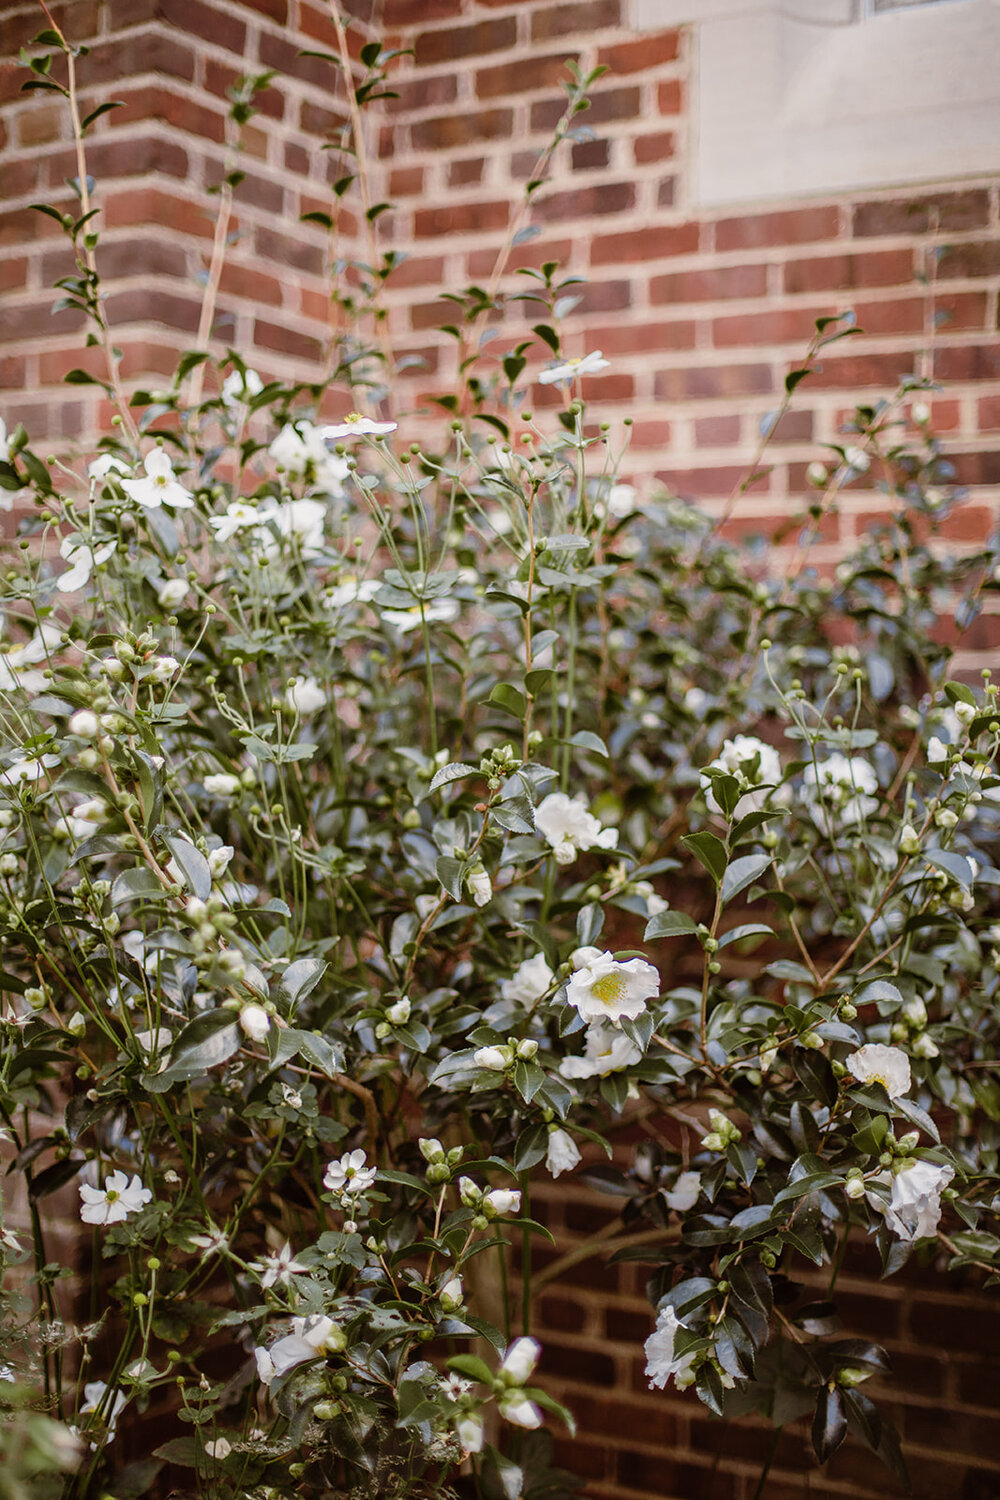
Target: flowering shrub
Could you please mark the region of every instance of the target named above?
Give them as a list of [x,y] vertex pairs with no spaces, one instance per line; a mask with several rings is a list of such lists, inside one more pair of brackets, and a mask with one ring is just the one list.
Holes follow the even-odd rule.
[[[6,1224],[2,1252],[16,1273],[3,1312],[11,1458],[30,1455],[22,1494],[66,1483],[81,1495],[142,1492],[163,1460],[189,1468],[199,1494],[570,1494],[571,1479],[549,1469],[542,1421],[572,1422],[545,1390],[545,1354],[532,1334],[533,1258],[548,1236],[531,1213],[532,1182],[574,1172],[621,1200],[620,1233],[595,1239],[593,1253],[641,1260],[649,1269],[648,1383],[689,1387],[721,1417],[758,1409],[779,1425],[806,1415],[822,1460],[851,1433],[901,1473],[898,1442],[862,1383],[888,1369],[878,1344],[839,1332],[835,1285],[849,1236],[870,1237],[873,1265],[891,1275],[911,1256],[996,1274],[998,929],[991,925],[1000,812],[998,689],[948,680],[939,613],[965,624],[995,581],[992,551],[950,559],[934,542],[935,517],[957,498],[913,390],[866,409],[815,481],[799,569],[774,579],[691,506],[620,482],[626,435],[598,422],[583,399],[601,354],[566,359],[559,332],[564,285],[550,264],[534,276],[537,341],[467,367],[444,444],[406,414],[375,420],[393,395],[378,349],[358,350],[367,302],[331,384],[343,413],[331,424],[326,390],[264,381],[237,355],[185,354],[169,391],[135,394],[95,453],[74,464],[42,460],[20,427],[5,439],[0,484],[20,497],[20,546],[3,574],[0,920],[3,932],[0,1110],[31,1213],[28,1231]],[[887,515],[829,580],[807,567],[810,534],[843,486],[870,468]],[[68,1188],[94,1245],[89,1313],[69,1315],[46,1244],[48,1199]],[[179,1433],[116,1482],[116,1432],[151,1405],[176,1411]],[[119,387],[98,287],[88,186],[79,220],[66,223],[81,269],[66,295],[89,309]],[[73,97],[72,48],[48,31],[34,74]],[[821,320],[800,379],[821,347],[853,330],[846,319]],[[497,301],[473,287],[460,300],[469,327]],[[560,389],[564,403],[532,415],[537,384]],[[375,79],[389,60],[376,48],[361,55]],[[573,81],[563,134],[585,100]]]

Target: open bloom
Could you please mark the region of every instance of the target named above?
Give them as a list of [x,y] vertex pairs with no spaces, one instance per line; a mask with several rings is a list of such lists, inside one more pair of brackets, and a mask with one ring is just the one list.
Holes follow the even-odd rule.
[[606,1021],[602,1020],[591,1024],[587,1027],[585,1053],[581,1056],[568,1056],[559,1063],[559,1071],[562,1076],[571,1079],[585,1079],[597,1076],[603,1077],[639,1062],[643,1055],[641,1048],[626,1035]]
[[912,1160],[893,1179],[890,1203],[884,1210],[887,1224],[892,1232],[904,1241],[915,1241],[935,1234],[941,1213],[941,1193],[955,1175],[951,1166],[939,1166],[925,1160]]
[[117,1390],[110,1403],[106,1399],[108,1384],[102,1381],[87,1382],[83,1387],[84,1401],[80,1407],[80,1416],[100,1411],[109,1437],[114,1435],[118,1415],[127,1404],[127,1398],[123,1392]]
[[[751,812],[760,810],[768,800],[768,788],[776,786],[782,779],[782,767],[779,754],[773,747],[753,736],[738,735],[732,740],[726,740],[720,753],[711,764],[712,768],[720,769],[735,777],[747,791],[737,802],[733,816],[740,819]],[[719,813],[721,809],[712,791],[712,778],[702,774],[701,781],[710,811]]]
[[259,1274],[262,1287],[269,1288],[280,1282],[285,1285],[290,1285],[296,1275],[306,1273],[309,1268],[297,1261],[294,1257],[290,1243],[287,1239],[279,1252],[265,1257],[263,1261],[251,1263],[251,1269]]
[[378,579],[360,579],[354,574],[343,574],[339,583],[328,590],[323,596],[324,602],[330,609],[340,609],[354,603],[366,603],[371,601],[382,585]]
[[382,609],[380,618],[404,635],[421,627],[422,622],[450,622],[457,618],[460,612],[459,601],[448,599],[440,599],[403,609]]
[[685,1171],[678,1176],[672,1190],[666,1191],[663,1196],[668,1206],[678,1212],[685,1212],[692,1208],[700,1196],[701,1186],[700,1173],[693,1171]]
[[292,1332],[276,1341],[269,1349],[259,1347],[254,1350],[259,1377],[266,1386],[276,1378],[280,1378],[297,1365],[328,1354],[342,1351],[346,1346],[346,1336],[338,1324],[325,1315],[317,1314],[306,1317],[298,1316],[292,1318]]
[[238,795],[242,789],[242,783],[239,777],[225,772],[210,774],[204,778],[203,784],[206,791],[211,795],[226,799],[230,799]]
[[[314,499],[305,498],[286,501],[279,504],[272,501],[263,503],[256,517],[259,523],[255,538],[260,544],[265,557],[271,560],[280,554],[282,541],[291,542],[300,557],[304,559],[315,557],[323,548],[326,507]],[[272,527],[278,532],[278,540],[274,537]]]
[[849,758],[836,751],[824,761],[807,766],[803,776],[803,791],[812,819],[822,829],[831,833],[840,827],[859,825],[878,809],[878,781],[874,770],[868,762],[858,757]]
[[125,1172],[117,1170],[106,1177],[103,1189],[94,1188],[84,1183],[78,1185],[82,1201],[80,1216],[83,1222],[94,1224],[108,1224],[124,1221],[131,1214],[139,1212],[153,1197],[152,1191],[144,1187],[138,1174],[133,1175],[131,1182]]
[[581,1161],[581,1154],[572,1137],[564,1129],[550,1126],[545,1162],[547,1169],[555,1179],[564,1172],[572,1170]]
[[94,568],[103,563],[110,557],[117,547],[117,541],[112,541],[93,548],[73,537],[65,537],[60,545],[60,554],[69,564],[68,569],[56,579],[56,587],[62,592],[76,592],[87,584]]
[[261,518],[257,506],[245,501],[238,500],[229,503],[224,514],[209,517],[208,523],[216,533],[217,540],[221,543],[228,541],[239,531],[246,528],[258,526]]
[[394,422],[377,422],[357,412],[350,412],[340,424],[327,425],[320,429],[320,435],[324,440],[333,441],[347,437],[368,436],[380,436],[396,430],[398,425]]
[[320,431],[307,421],[301,420],[294,425],[287,424],[269,446],[269,452],[278,468],[293,476],[314,478],[317,488],[326,494],[337,495],[343,494],[344,482],[349,471],[345,460],[329,452]]
[[170,456],[161,448],[156,448],[146,455],[143,461],[146,478],[136,480],[122,479],[122,486],[137,504],[148,509],[155,509],[165,504],[175,508],[191,508],[194,504],[193,496],[175,477]]
[[223,381],[221,393],[222,402],[228,409],[247,403],[263,390],[263,383],[258,373],[248,367],[245,371],[235,370]]
[[328,1190],[344,1195],[359,1195],[369,1190],[374,1184],[377,1173],[376,1167],[366,1167],[366,1153],[360,1148],[343,1155],[338,1161],[333,1161],[328,1164],[324,1177],[324,1184]]
[[501,996],[506,1000],[531,1006],[546,994],[554,981],[554,974],[542,952],[538,952],[531,958],[524,960],[509,979],[502,981],[500,987]]
[[541,371],[536,379],[543,384],[568,384],[575,378],[600,371],[611,363],[603,358],[600,349],[578,358],[571,358]]
[[548,794],[535,809],[535,826],[554,851],[557,862],[563,866],[573,862],[579,853],[595,847],[613,850],[617,845],[619,831],[615,828],[603,828],[598,819],[588,811],[581,798],[575,799],[562,792]]
[[285,695],[286,704],[294,712],[302,716],[309,716],[325,706],[327,701],[327,694],[319,686],[314,677],[296,676],[290,683]]
[[584,1021],[606,1021],[616,1024],[623,1018],[634,1019],[646,1009],[646,1000],[659,994],[660,984],[658,971],[644,960],[636,958],[623,962],[616,961],[610,952],[605,951],[590,959],[573,973],[567,985],[567,1002],[576,1008]]
[[62,632],[53,626],[43,623],[27,642],[12,645],[9,650],[0,655],[0,691],[12,692],[20,688],[29,695],[44,691],[46,680],[42,672],[31,670],[35,665],[47,659],[49,652],[61,642]]
[[644,1347],[647,1360],[645,1371],[651,1388],[664,1388],[672,1376],[679,1387],[689,1383],[694,1356],[690,1354],[675,1355],[675,1345],[677,1330],[684,1326],[678,1319],[673,1308],[668,1305],[659,1312],[655,1331],[646,1339]]
[[846,1065],[852,1076],[862,1083],[876,1082],[882,1084],[891,1099],[900,1097],[909,1092],[911,1085],[911,1073],[909,1060],[905,1052],[898,1048],[876,1043],[868,1043],[846,1058]]
[[53,754],[31,755],[21,753],[16,756],[8,768],[0,776],[0,785],[14,786],[23,781],[35,781],[45,775],[48,768],[59,763],[59,757]]

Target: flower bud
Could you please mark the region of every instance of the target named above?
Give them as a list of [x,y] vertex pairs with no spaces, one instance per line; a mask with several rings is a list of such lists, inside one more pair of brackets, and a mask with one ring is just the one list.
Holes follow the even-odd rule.
[[516,1049],[517,1058],[524,1060],[531,1060],[535,1058],[539,1049],[539,1045],[537,1041],[533,1039],[524,1039],[518,1042]]
[[99,730],[99,722],[97,716],[89,710],[80,710],[70,717],[68,726],[71,733],[85,739],[93,739],[97,737]]
[[435,1138],[422,1138],[418,1140],[418,1148],[421,1154],[428,1163],[439,1164],[443,1162],[445,1158],[444,1150],[440,1142]]
[[919,853],[920,847],[920,840],[914,828],[909,824],[904,824],[900,832],[898,840],[900,850],[904,855],[913,856]]
[[919,1132],[915,1130],[906,1133],[900,1138],[897,1144],[897,1153],[901,1155],[907,1155],[913,1152],[916,1148],[919,1142]]
[[509,1049],[495,1046],[486,1046],[475,1050],[473,1058],[476,1065],[483,1069],[501,1072],[505,1071],[510,1061]]
[[410,1019],[411,1009],[411,1003],[408,997],[403,997],[388,1008],[386,1014],[388,1021],[395,1026],[403,1026]]
[[250,1040],[257,1042],[262,1042],[270,1029],[271,1021],[267,1012],[262,1006],[251,1003],[241,1009],[239,1017],[239,1024]]

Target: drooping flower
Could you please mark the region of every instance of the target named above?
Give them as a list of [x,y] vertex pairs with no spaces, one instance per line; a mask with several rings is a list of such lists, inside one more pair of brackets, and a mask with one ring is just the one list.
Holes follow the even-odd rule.
[[165,581],[159,588],[157,592],[157,602],[165,609],[171,610],[179,606],[187,596],[190,590],[190,586],[186,578],[172,578]]
[[474,1050],[473,1059],[476,1066],[487,1071],[505,1071],[510,1060],[509,1052],[497,1046],[485,1046]]
[[508,1001],[531,1006],[547,993],[554,981],[555,976],[543,952],[538,952],[532,957],[523,961],[510,978],[501,982],[500,991],[502,998]]
[[249,367],[244,370],[234,370],[223,382],[221,390],[221,399],[226,408],[233,408],[241,404],[245,405],[263,390],[263,383],[258,373]]
[[[732,740],[726,740],[720,753],[711,764],[712,768],[720,769],[735,777],[747,791],[737,802],[733,816],[738,819],[763,808],[771,794],[768,789],[778,786],[782,776],[782,766],[779,754],[773,747],[753,736],[738,735]],[[712,777],[702,774],[701,783],[709,810],[718,813],[722,811],[712,791]]]
[[152,1191],[144,1187],[138,1174],[133,1175],[130,1182],[127,1174],[119,1169],[107,1176],[103,1190],[82,1183],[78,1186],[82,1201],[80,1216],[83,1222],[94,1224],[109,1224],[123,1221],[134,1213],[138,1213],[153,1197]]
[[700,1173],[693,1171],[686,1171],[679,1174],[672,1189],[663,1193],[667,1206],[678,1212],[687,1212],[697,1202],[701,1189]]
[[604,1077],[641,1061],[643,1056],[642,1049],[626,1035],[606,1021],[602,1020],[587,1026],[585,1053],[581,1056],[568,1056],[559,1063],[559,1072],[563,1077],[582,1080],[597,1076]]
[[860,824],[878,809],[878,781],[873,767],[866,761],[858,757],[849,758],[836,751],[824,761],[807,765],[803,777],[803,792],[810,815],[819,828],[832,834],[839,828]]
[[550,1125],[545,1162],[547,1169],[555,1179],[564,1172],[573,1170],[581,1159],[581,1154],[570,1134],[562,1128]]
[[320,436],[327,441],[335,441],[346,437],[369,436],[380,436],[396,430],[399,424],[392,422],[381,422],[375,421],[357,412],[350,412],[339,424],[327,425],[320,429]]
[[482,1416],[473,1412],[464,1412],[456,1420],[456,1432],[464,1453],[477,1453],[482,1450],[484,1439],[484,1422]]
[[73,537],[64,537],[59,548],[61,557],[69,563],[69,568],[56,579],[56,586],[61,592],[72,593],[82,589],[88,582],[95,567],[105,562],[117,548],[117,541],[111,541],[94,548]]
[[507,1348],[498,1371],[499,1378],[509,1385],[522,1386],[527,1383],[538,1363],[542,1350],[541,1344],[532,1337],[523,1336],[514,1340]]
[[890,1202],[884,1209],[887,1225],[898,1238],[907,1241],[915,1241],[935,1234],[941,1214],[941,1193],[955,1175],[951,1166],[939,1166],[924,1160],[912,1160],[894,1177]]
[[672,1377],[679,1388],[690,1383],[691,1370],[695,1357],[688,1353],[675,1355],[675,1345],[677,1330],[685,1326],[678,1320],[673,1307],[667,1306],[660,1310],[654,1332],[646,1339],[644,1347],[647,1361],[645,1371],[651,1388],[663,1389]]
[[377,1169],[366,1165],[366,1154],[362,1148],[343,1154],[339,1161],[331,1161],[326,1169],[323,1181],[327,1189],[341,1195],[359,1195],[369,1190],[374,1184],[377,1174]]
[[660,982],[658,971],[644,960],[635,958],[622,962],[616,961],[610,952],[606,951],[590,959],[572,974],[567,986],[567,1002],[576,1008],[584,1021],[606,1021],[616,1025],[623,1018],[634,1019],[646,1009],[646,1000],[659,994]]
[[519,1391],[514,1391],[501,1396],[498,1401],[498,1409],[503,1418],[514,1425],[529,1429],[535,1429],[541,1425],[542,1417],[540,1410],[535,1404]]
[[598,819],[587,810],[582,798],[570,798],[567,794],[559,792],[547,795],[534,810],[535,827],[554,851],[557,862],[563,866],[573,862],[579,853],[595,847],[610,849],[617,847],[618,828],[603,828]]
[[302,717],[310,716],[325,706],[328,700],[326,692],[319,686],[315,677],[295,676],[286,690],[285,699],[288,708]]
[[88,465],[88,476],[94,481],[99,481],[112,474],[125,475],[131,473],[130,466],[111,454],[106,452],[101,454]]
[[521,1204],[521,1194],[520,1190],[502,1189],[493,1189],[486,1192],[482,1198],[482,1208],[488,1215],[499,1216],[519,1213]]
[[891,1100],[909,1093],[911,1085],[911,1070],[907,1054],[898,1048],[876,1043],[867,1043],[846,1058],[846,1065],[852,1076],[862,1083],[876,1082],[882,1084]]
[[537,378],[540,384],[569,384],[573,379],[600,371],[608,366],[610,362],[603,358],[600,350],[595,350],[579,358],[571,358],[551,366],[540,372]]
[[477,862],[466,874],[465,881],[467,890],[472,896],[475,906],[482,907],[490,903],[493,895],[493,888],[490,876],[482,862]]
[[194,504],[193,495],[176,479],[170,457],[162,448],[155,448],[145,456],[143,463],[146,479],[122,479],[122,486],[136,503],[146,509],[155,509],[165,504],[173,508],[191,508]]

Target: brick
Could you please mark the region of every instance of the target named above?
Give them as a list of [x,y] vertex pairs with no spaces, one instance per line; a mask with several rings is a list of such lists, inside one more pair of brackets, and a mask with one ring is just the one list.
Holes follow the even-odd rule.
[[307,176],[310,169],[310,156],[304,147],[295,142],[286,142],[284,149],[284,162],[287,170],[299,176]]
[[475,85],[477,97],[485,99],[540,90],[554,90],[566,77],[566,63],[573,54],[560,54],[538,57],[524,57],[512,62],[476,70]]
[[660,81],[657,88],[657,106],[660,116],[672,116],[681,114],[683,106],[683,93],[681,81],[677,79]]
[[691,320],[651,323],[644,320],[634,325],[624,321],[611,325],[592,326],[589,333],[591,344],[601,347],[606,356],[626,356],[633,354],[686,350],[695,348],[697,325]]
[[960,346],[936,348],[934,352],[934,370],[935,378],[945,382],[959,382],[985,380],[995,380],[1000,377],[1000,344],[981,345],[977,344]]
[[650,282],[650,297],[653,304],[699,302],[763,296],[767,288],[767,273],[764,265],[743,265],[716,269],[696,269],[671,273],[652,278]]
[[34,193],[39,182],[42,159],[34,154],[19,160],[6,160],[3,165],[3,187],[5,198],[12,199]]
[[442,257],[429,257],[409,256],[394,267],[388,282],[389,289],[417,287],[421,286],[436,287],[440,286],[444,271],[444,261]]
[[165,87],[146,87],[131,95],[119,89],[117,95],[123,95],[123,107],[112,112],[108,118],[110,130],[119,130],[125,126],[133,127],[138,122],[155,120],[164,122],[190,135],[220,143],[225,140],[225,117],[221,111],[211,109]]
[[718,348],[752,347],[759,345],[796,343],[806,347],[815,331],[815,319],[818,315],[814,308],[785,308],[756,313],[747,313],[715,319],[712,324],[712,343]]
[[696,419],[694,425],[696,443],[698,447],[728,446],[739,442],[741,433],[741,417],[734,415],[715,416]]
[[576,3],[552,6],[537,5],[533,10],[531,20],[531,42],[549,40],[566,35],[580,33],[589,36],[594,31],[604,27],[616,26],[622,23],[621,0],[575,0]]
[[222,293],[241,298],[280,307],[283,303],[284,297],[282,282],[275,276],[251,267],[236,264],[229,260],[224,266],[220,282]]
[[809,378],[810,389],[894,387],[904,375],[913,375],[915,356],[911,349],[901,351],[876,354],[854,354],[837,357],[832,353],[816,365],[814,372]]
[[438,208],[419,209],[414,216],[414,234],[418,239],[450,234],[471,233],[497,230],[505,227],[509,219],[510,207],[507,201],[494,200],[483,203],[454,204]]
[[324,107],[305,97],[300,103],[299,120],[302,131],[309,136],[324,139],[338,135],[345,125],[347,117],[344,112]]
[[413,42],[415,66],[433,66],[507,49],[514,45],[517,35],[517,23],[514,16],[494,19],[486,19],[473,25],[455,26],[419,33]]
[[571,148],[571,162],[573,170],[586,170],[608,168],[610,161],[610,142],[604,138],[574,143]]
[[[987,396],[980,399],[977,406],[977,424],[980,431],[987,431],[1000,429],[1000,396]],[[0,279],[3,274],[3,263],[0,261]]]
[[[640,110],[640,92],[638,88],[594,90],[590,95],[591,105],[586,114],[586,123],[590,128],[614,122],[638,119]],[[552,131],[565,113],[565,100],[555,95],[532,104],[530,115],[530,124],[533,131]]]
[[173,232],[192,235],[201,238],[211,238],[214,233],[214,219],[202,204],[191,201],[166,188],[155,186],[140,186],[126,191],[109,192],[104,198],[102,218],[106,229],[155,225],[170,227]]
[[615,1381],[615,1363],[612,1358],[589,1347],[566,1347],[551,1341],[545,1345],[543,1364],[543,1378],[554,1376],[580,1383],[592,1383],[605,1388],[613,1388]]
[[257,346],[313,363],[317,363],[322,359],[323,347],[321,340],[283,325],[272,323],[258,317],[254,319],[253,340]]
[[116,331],[127,323],[149,323],[160,324],[171,330],[180,330],[194,334],[198,329],[201,306],[201,297],[193,294],[189,297],[161,289],[141,287],[111,293],[106,302],[108,322]]
[[640,165],[672,159],[676,153],[676,134],[670,131],[644,133],[633,140],[633,154],[635,162]]
[[318,276],[324,273],[326,266],[326,252],[324,248],[300,236],[259,226],[254,231],[254,246],[256,253],[264,258],[287,268],[292,268]]
[[68,137],[72,133],[65,109],[60,105],[46,103],[23,109],[17,113],[18,140],[21,147],[31,147]]
[[[147,176],[156,173],[176,179],[187,179],[190,163],[188,153],[178,142],[150,134],[130,135],[106,134],[90,144],[87,154],[88,172],[100,182],[120,181],[127,178]],[[70,172],[75,172],[75,155],[67,152],[65,156],[49,156],[48,161],[49,180],[53,187],[58,187]]]
[[433,75],[423,74],[393,81],[393,89],[397,97],[386,102],[388,108],[392,114],[403,114],[410,116],[430,108],[440,108],[455,102],[458,91],[456,72]]
[[595,266],[619,262],[646,263],[676,255],[692,254],[698,250],[700,227],[696,222],[676,225],[658,225],[628,232],[597,237],[590,241],[591,264]]
[[586,1321],[586,1309],[584,1304],[561,1297],[546,1295],[537,1308],[540,1321],[546,1328],[560,1332],[578,1332],[583,1328]]
[[410,129],[413,146],[419,150],[460,149],[478,141],[491,141],[510,137],[513,129],[513,110],[496,108],[476,112],[458,113],[416,121]]
[[949,245],[942,247],[937,263],[935,280],[945,280],[955,278],[980,278],[1000,274],[1000,243],[993,240]]
[[732,1476],[721,1471],[713,1464],[703,1467],[668,1460],[659,1454],[647,1454],[636,1452],[622,1452],[617,1455],[616,1476],[618,1484],[626,1490],[646,1491],[652,1495],[667,1497],[681,1497],[685,1500],[738,1500],[739,1491],[735,1488],[737,1482]]
[[655,393],[658,399],[675,400],[730,398],[749,395],[768,394],[774,389],[774,381],[770,366],[762,364],[736,365],[678,368],[657,373],[654,382]]
[[189,277],[192,268],[187,247],[173,239],[160,235],[140,234],[126,237],[108,237],[102,240],[99,252],[99,266],[104,280],[132,275],[161,276],[182,279]]
[[850,290],[855,288],[912,284],[914,274],[914,254],[911,248],[877,252],[847,253],[790,261],[784,266],[784,290],[789,293]]
[[852,227],[855,237],[902,235],[907,236],[941,230],[972,230],[986,227],[989,220],[989,196],[985,190],[971,190],[967,192],[934,195],[904,200],[897,199],[860,204],[854,208]]
[[86,320],[83,314],[71,309],[64,309],[52,313],[52,295],[48,294],[43,302],[7,306],[4,311],[3,323],[5,340],[13,346],[23,340],[46,337],[57,334],[74,332],[86,326]]
[[29,262],[27,258],[23,256],[18,258],[0,259],[0,292],[8,292],[16,290],[26,285]]
[[677,178],[669,178],[661,181],[657,190],[657,206],[661,208],[669,208],[674,205],[676,196]]
[[485,158],[479,157],[450,163],[448,170],[448,187],[461,187],[473,185],[477,185],[481,182],[485,165]]
[[647,70],[675,61],[679,57],[680,33],[676,30],[663,32],[658,35],[643,36],[640,40],[619,43],[602,47],[598,50],[598,63],[608,67],[613,75],[619,76]]
[[383,19],[386,26],[403,28],[440,19],[453,20],[455,15],[455,0],[384,0]]
[[633,206],[635,197],[635,188],[630,182],[615,183],[599,183],[533,200],[533,219],[543,223],[619,213]]
[[158,24],[134,33],[118,36],[93,48],[89,54],[77,62],[78,85],[83,90],[117,84],[125,78],[132,82],[140,75],[154,73],[193,82],[195,75],[195,51],[193,46]]
[[170,25],[176,27],[186,35],[195,35],[240,57],[244,54],[246,47],[246,24],[217,6],[198,0],[160,0],[157,7],[158,15]]
[[394,200],[400,197],[420,195],[424,190],[425,169],[420,166],[411,166],[392,170],[389,175],[389,197]]
[[839,225],[839,210],[833,206],[787,210],[757,215],[750,214],[718,221],[715,226],[715,248],[720,252],[797,244],[810,241],[824,241],[836,238]]
[[259,49],[261,64],[267,68],[273,68],[285,79],[310,84],[321,90],[329,97],[339,82],[339,72],[332,63],[313,57],[300,57],[298,46],[268,31],[263,31],[260,36]]

